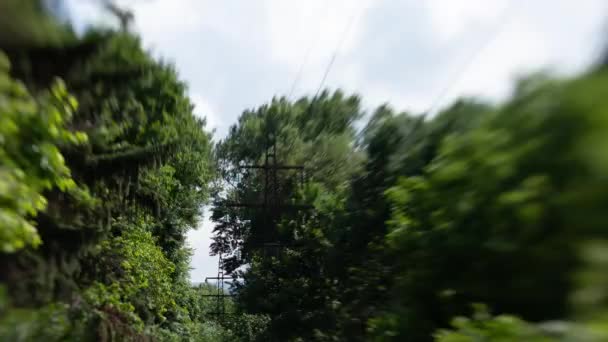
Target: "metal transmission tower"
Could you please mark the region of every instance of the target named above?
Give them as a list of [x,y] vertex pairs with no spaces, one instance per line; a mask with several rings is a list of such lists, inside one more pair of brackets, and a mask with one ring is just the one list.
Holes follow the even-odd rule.
[[222,256],[220,253],[218,263],[218,272],[217,277],[205,277],[205,283],[209,284],[208,280],[215,280],[215,284],[216,288],[213,294],[203,295],[203,297],[214,298],[216,299],[215,311],[208,312],[208,314],[213,316],[217,316],[221,318],[229,313],[226,312],[225,298],[233,296],[227,293],[226,292],[225,284],[230,282],[234,279],[232,277],[224,275],[224,271],[222,267]]
[[[276,256],[284,245],[277,234],[276,225],[281,216],[288,212],[294,212],[313,209],[312,205],[282,203],[284,188],[279,179],[279,172],[295,171],[295,175],[285,180],[290,181],[295,181],[296,186],[303,187],[305,180],[305,169],[303,165],[287,165],[278,163],[276,134],[267,134],[267,147],[264,154],[264,164],[238,166],[237,169],[248,170],[259,170],[263,173],[264,186],[262,196],[264,200],[260,203],[234,202],[225,203],[224,207],[235,208],[249,208],[260,210],[262,215],[262,230],[257,232],[259,237],[254,243],[254,249],[262,249],[263,257]],[[234,296],[226,291],[225,284],[235,280],[231,275],[225,273],[222,264],[223,256],[220,252],[218,263],[218,277],[207,277],[204,281],[215,280],[217,293],[203,296],[216,299],[216,311],[208,313],[220,317],[230,314],[226,312],[225,298]]]

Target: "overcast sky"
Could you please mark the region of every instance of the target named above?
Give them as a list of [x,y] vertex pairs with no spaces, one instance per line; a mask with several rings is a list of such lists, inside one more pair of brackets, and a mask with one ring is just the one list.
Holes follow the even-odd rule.
[[[418,112],[440,108],[459,96],[474,95],[498,101],[508,95],[516,75],[546,67],[565,75],[582,70],[597,56],[606,28],[604,21],[608,12],[608,1],[604,0],[264,0],[123,0],[118,2],[131,8],[135,15],[135,31],[141,34],[145,46],[157,56],[175,63],[181,78],[188,83],[196,114],[207,118],[209,127],[215,129],[215,138],[220,140],[244,109],[259,106],[275,96],[288,95],[301,67],[303,71],[295,88],[294,97],[315,94],[332,54],[340,47],[324,86],[360,94],[368,110],[387,101],[397,109]],[[212,223],[205,219],[199,228],[189,234],[189,243],[194,249],[192,281],[201,281],[217,272],[217,259],[208,255]],[[92,0],[68,0],[70,11],[77,27],[109,21]]]

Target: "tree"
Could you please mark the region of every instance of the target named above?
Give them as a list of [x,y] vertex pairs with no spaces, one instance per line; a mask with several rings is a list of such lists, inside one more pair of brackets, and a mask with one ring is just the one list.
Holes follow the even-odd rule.
[[458,136],[447,136],[442,143],[438,154],[419,176],[403,178],[386,193],[392,203],[391,228],[387,241],[398,259],[395,292],[400,295],[387,314],[372,323],[379,336],[388,334],[396,340],[404,336],[429,341],[431,331],[446,324],[453,315],[468,315],[467,303],[484,302],[499,313],[513,313],[532,321],[555,319],[567,314],[567,298],[572,289],[571,276],[578,262],[575,251],[581,241],[598,233],[601,211],[597,205],[606,199],[599,193],[606,185],[599,175],[603,158],[589,155],[588,148],[603,146],[595,137],[607,128],[597,111],[604,105],[592,94],[604,88],[605,74],[596,74],[569,81],[556,80],[539,75],[521,80],[512,99],[484,120],[478,127]]
[[[7,115],[2,115],[4,135],[12,140],[2,146],[0,161],[8,173],[21,178],[24,197],[19,201],[11,194],[1,209],[20,221],[2,229],[4,252],[21,249],[18,253],[2,255],[2,282],[7,285],[12,311],[24,306],[41,308],[64,302],[74,318],[66,329],[73,332],[77,325],[92,325],[97,339],[141,337],[158,330],[186,334],[198,324],[192,322],[195,315],[184,309],[190,288],[188,278],[189,250],[185,245],[185,233],[196,226],[209,192],[208,184],[213,176],[211,135],[205,131],[205,122],[192,114],[193,107],[186,95],[186,88],[170,65],[152,59],[133,35],[109,32],[92,32],[73,45],[45,49],[51,56],[67,54],[66,63],[45,63],[37,47],[26,47],[11,51],[10,57],[16,66],[15,73],[37,97],[31,101],[23,86],[13,84],[6,78]],[[65,82],[53,87],[50,95],[39,94],[47,85],[50,75],[61,77]],[[40,152],[27,151],[29,144],[40,145]],[[19,169],[27,171],[27,177],[20,174]],[[75,98],[65,95],[68,88]],[[198,316],[200,324],[208,319]]]
[[[313,100],[304,98],[293,104],[283,99],[276,99],[270,104],[242,114],[237,125],[233,126],[228,137],[218,144],[217,152],[220,171],[229,187],[216,196],[213,219],[217,224],[212,248],[214,253],[224,255],[224,269],[242,277],[244,282],[237,284],[236,291],[239,306],[247,313],[269,314],[273,318],[269,326],[272,341],[300,337],[312,338],[332,325],[332,286],[329,278],[325,277],[325,261],[328,249],[325,227],[319,225],[319,218],[313,213],[286,210],[271,214],[252,208],[236,208],[225,205],[233,202],[262,203],[264,199],[264,171],[238,168],[245,164],[264,164],[264,154],[270,147],[269,141],[276,140],[276,156],[280,164],[304,165],[308,184],[303,190],[297,177],[292,171],[284,171],[278,175],[279,193],[278,203],[313,204],[322,193],[339,191],[358,168],[360,156],[353,151],[354,133],[353,123],[361,116],[358,97],[345,97],[340,91],[332,94],[325,92]],[[280,250],[270,251],[260,246],[266,242],[276,242],[281,244]],[[246,270],[236,270],[246,264]]]

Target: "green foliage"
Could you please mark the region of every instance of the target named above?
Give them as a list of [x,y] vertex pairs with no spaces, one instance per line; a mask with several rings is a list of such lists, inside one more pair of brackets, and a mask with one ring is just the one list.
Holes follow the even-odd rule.
[[[573,318],[583,326],[577,330],[584,330],[588,336],[594,340],[600,341],[608,339],[608,312],[606,301],[608,298],[608,280],[605,270],[608,265],[608,242],[604,239],[595,239],[584,243],[581,249],[582,259],[584,263],[582,269],[575,273],[576,289],[570,296],[570,301],[574,309]],[[579,331],[574,331],[571,335],[576,336],[573,334]]]
[[27,46],[34,46],[38,47],[55,46],[61,45],[74,39],[74,35],[69,28],[57,22],[50,14],[45,11],[44,5],[45,1],[39,0],[5,0],[0,3],[0,46],[4,48],[8,47],[13,48]]
[[[0,55],[0,283],[0,340],[103,341],[431,341],[600,341],[607,340],[606,247],[597,240],[605,237],[605,205],[608,201],[608,115],[608,75],[603,67],[569,81],[538,73],[520,81],[508,101],[493,107],[473,99],[459,100],[432,118],[396,112],[387,105],[375,109],[362,132],[354,127],[363,116],[359,97],[336,92],[290,102],[283,97],[244,113],[214,150],[204,120],[194,117],[186,86],[171,65],[155,59],[141,47],[140,39],[126,32],[92,31],[77,40],[48,20],[39,1],[0,3],[0,18],[18,12],[14,20],[0,21],[0,45],[11,47]],[[222,303],[233,315],[217,320],[208,314],[217,309],[213,286],[191,286],[188,277],[191,250],[184,241],[188,230],[195,228],[213,189],[214,254],[222,254],[224,270],[240,278],[230,290],[237,296]],[[280,164],[305,166],[305,180],[291,168],[269,178],[263,171],[240,166],[264,163],[268,153]],[[260,203],[311,205],[314,211],[278,210],[268,213],[252,207],[233,207],[232,202]],[[5,44],[5,38],[17,30],[24,45]],[[471,311],[471,303],[484,303],[498,315],[494,316],[481,306]],[[269,198],[268,181],[278,184]],[[221,179],[211,188],[216,167]],[[263,243],[279,244],[279,248],[260,248]]]
[[62,146],[85,143],[87,139],[86,135],[80,132],[71,132],[65,127],[77,105],[76,100],[68,94],[63,82],[57,80],[49,92],[34,100],[22,84],[9,77],[9,63],[5,55],[0,53],[0,235],[0,251],[7,253],[14,252],[28,246],[36,247],[42,242],[32,219],[47,207],[47,201],[42,192],[56,188],[64,192],[77,192],[77,187],[59,149]]
[[[487,340],[505,340],[566,338],[586,329],[572,325],[569,332],[558,336],[531,322],[565,318],[569,311],[569,295],[573,289],[572,275],[580,264],[576,251],[584,239],[602,235],[603,203],[608,203],[605,156],[593,152],[608,150],[604,138],[608,129],[603,111],[608,108],[599,92],[608,88],[605,74],[594,73],[571,80],[556,80],[539,73],[519,82],[511,99],[496,108],[473,100],[461,100],[431,119],[395,113],[387,106],[379,107],[354,145],[354,135],[333,131],[324,133],[310,127],[333,127],[329,124],[316,125],[323,115],[310,115],[306,126],[293,125],[292,112],[297,117],[298,105],[277,101],[254,112],[245,112],[227,139],[218,146],[221,170],[231,186],[216,203],[214,219],[218,222],[214,252],[232,254],[223,265],[229,271],[247,263],[243,283],[237,286],[238,304],[247,312],[268,314],[272,319],[268,331],[270,339],[343,340],[430,340],[434,330],[447,326],[454,316],[469,316],[471,302],[485,302],[500,314],[493,318],[479,314],[475,320],[456,319],[456,332],[444,332],[437,335],[446,340],[478,336]],[[239,163],[260,163],[265,149],[264,135],[268,130],[282,132],[277,135],[279,161],[310,165],[313,174],[304,189],[288,188],[281,200],[288,203],[311,203],[316,207],[313,216],[282,214],[271,223],[272,238],[285,244],[280,253],[269,256],[255,250],[253,241],[268,241],[268,223],[262,232],[263,218],[250,209],[225,209],[223,201],[259,202],[264,182],[260,173],[238,170]],[[315,162],[314,152],[297,159],[309,138],[325,162]],[[323,174],[323,165],[344,165],[349,174],[340,174],[342,167]],[[342,155],[351,155],[351,164]],[[287,175],[280,181],[289,183]]]
[[75,341],[92,340],[91,332],[87,330],[90,327],[86,317],[77,314],[64,303],[51,303],[39,308],[34,309],[30,308],[13,308],[7,295],[5,287],[0,286],[0,340],[7,341],[25,342],[42,340],[55,341]]
[[473,319],[462,317],[454,318],[452,324],[453,330],[442,329],[435,333],[435,340],[440,342],[449,341],[537,341],[562,342],[571,341],[580,341],[599,342],[608,339],[608,317],[606,313],[606,307],[603,302],[606,297],[606,287],[607,281],[604,270],[607,263],[608,248],[605,241],[593,241],[584,244],[582,250],[584,265],[582,270],[577,272],[577,289],[571,297],[571,302],[576,309],[573,322],[565,321],[556,321],[533,324],[511,315],[501,315],[493,317],[489,315],[486,307],[482,305],[476,305]]
[[[134,307],[139,317],[153,321],[157,320],[161,322],[165,320],[164,313],[175,305],[172,292],[171,277],[174,267],[156,244],[150,232],[145,231],[146,224],[142,222],[136,227],[123,231],[121,235],[112,238],[101,243],[100,265],[107,267],[102,276],[110,285],[109,292],[100,284],[101,293],[110,293],[109,299],[115,298],[114,304],[129,303],[130,311]],[[100,302],[95,306],[101,306],[109,303]],[[116,293],[116,297],[112,297],[111,293]]]
[[435,340],[439,342],[452,342],[487,341],[503,342],[513,341],[550,342],[556,340],[549,337],[541,332],[540,329],[513,316],[503,315],[491,317],[483,307],[479,307],[476,313],[474,319],[470,319],[462,317],[455,318],[452,322],[452,326],[457,330],[455,331],[442,330],[435,334]]
[[[354,96],[346,97],[340,91],[332,94],[325,92],[313,100],[305,98],[293,103],[280,98],[253,111],[245,111],[228,136],[217,146],[218,164],[227,188],[216,196],[213,220],[217,222],[215,240],[212,246],[213,253],[224,253],[224,269],[230,272],[243,265],[248,265],[246,270],[235,272],[244,277],[244,283],[236,285],[238,307],[246,313],[271,316],[265,338],[272,340],[288,340],[298,338],[318,340],[334,325],[335,318],[332,312],[334,287],[332,283],[323,277],[328,253],[330,228],[321,224],[322,217],[318,215],[307,216],[304,212],[282,211],[265,218],[261,211],[224,207],[225,202],[238,201],[256,203],[263,203],[264,176],[262,171],[239,169],[240,164],[264,164],[265,152],[271,148],[269,141],[276,140],[276,163],[291,165],[302,165],[306,168],[307,186],[302,189],[298,173],[284,170],[277,175],[277,182],[281,187],[279,198],[272,200],[282,203],[316,204],[332,212],[331,206],[340,202],[340,192],[347,188],[348,181],[360,168],[362,156],[354,151],[355,129],[351,126],[361,115],[358,98]],[[261,246],[262,242],[272,242],[286,245],[270,259]]]
[[74,319],[67,304],[61,303],[53,303],[40,308],[34,309],[22,308],[9,310],[4,314],[0,320],[0,338],[4,341],[26,342],[43,340],[48,341],[91,341],[96,340],[95,332],[88,330],[92,327],[88,321],[81,319]]
[[[240,313],[235,315],[228,315],[218,320],[212,319],[208,312],[218,311],[216,299],[204,296],[217,293],[217,288],[211,285],[201,284],[182,293],[182,297],[175,299],[187,302],[182,311],[186,316],[181,320],[168,321],[161,325],[148,326],[145,330],[146,335],[153,337],[161,341],[181,341],[185,340],[192,341],[264,341],[266,327],[269,323],[269,318],[265,316]],[[224,302],[226,312],[235,313],[236,308],[231,299],[225,297]]]
[[34,311],[26,309],[11,310],[8,314],[3,315],[0,321],[0,338],[4,341],[34,341],[38,340],[59,341],[69,334],[70,323],[68,318],[66,305],[56,304],[52,304]]
[[[399,259],[396,289],[402,294],[391,310],[398,315],[386,314],[387,323],[396,320],[393,325],[395,336],[411,336],[418,333],[423,340],[424,332],[445,323],[451,316],[466,313],[466,302],[481,301],[502,312],[511,312],[533,320],[560,318],[567,314],[567,297],[572,289],[571,276],[577,263],[575,250],[582,239],[597,233],[603,219],[599,204],[605,202],[606,181],[598,172],[606,169],[586,152],[602,145],[598,140],[590,138],[608,130],[596,109],[602,106],[598,97],[588,96],[585,92],[608,88],[606,75],[591,75],[574,81],[557,81],[537,76],[520,83],[513,99],[475,128],[463,134],[446,136],[437,155],[425,168],[423,175],[403,178],[386,193],[392,204],[392,215],[387,224],[392,228],[386,239]],[[582,141],[594,143],[583,148]]]
[[[139,38],[123,33],[93,32],[69,49],[49,49],[49,53],[68,56],[61,64],[47,63],[43,73],[29,72],[23,67],[30,65],[35,72],[42,62],[26,48],[10,56],[20,66],[15,75],[23,75],[25,85],[7,78],[8,63],[3,59],[2,80],[0,170],[13,178],[1,177],[0,196],[2,215],[13,215],[21,225],[2,219],[0,229],[4,252],[21,249],[19,253],[1,254],[3,270],[0,280],[7,285],[9,298],[14,302],[7,312],[7,317],[21,317],[33,333],[49,324],[46,318],[47,306],[65,308],[65,313],[57,313],[57,319],[65,317],[66,325],[57,326],[59,336],[76,336],[75,340],[137,340],[154,339],[195,340],[206,328],[210,337],[216,326],[219,334],[230,334],[221,326],[208,320],[206,303],[189,307],[188,300],[192,293],[188,278],[190,251],[185,244],[185,233],[196,226],[209,192],[208,183],[213,177],[211,157],[211,136],[205,130],[205,121],[195,117],[183,83],[179,80],[173,67],[153,59],[141,48]],[[47,74],[61,76],[64,80],[45,93]],[[34,245],[43,243],[39,250],[23,249],[26,244]],[[5,321],[0,327],[10,329],[10,321]],[[81,327],[90,334],[79,336]],[[35,337],[24,336],[22,340],[31,340]],[[67,88],[75,97],[67,96]]]

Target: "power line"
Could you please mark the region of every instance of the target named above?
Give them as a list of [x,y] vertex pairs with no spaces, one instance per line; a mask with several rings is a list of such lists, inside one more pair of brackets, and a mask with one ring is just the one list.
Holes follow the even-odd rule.
[[[293,82],[287,98],[288,100],[291,99],[292,95],[296,88],[297,83],[300,81],[305,64],[307,64],[310,54],[318,41],[321,31],[321,25],[318,25],[318,29],[316,33],[312,39],[311,37],[310,43],[308,47],[303,60],[299,67],[295,78]],[[329,1],[327,0],[325,2],[324,12],[323,10],[324,15],[322,19],[319,24],[325,21],[328,11],[329,5]]]
[[362,11],[363,10],[353,11],[350,17],[346,27],[341,36],[339,41],[325,70],[317,91],[315,95],[315,99],[318,96],[335,61],[336,57],[348,34],[356,17],[358,18]]
[[468,60],[460,71],[455,73],[454,76],[439,93],[430,105],[424,114],[429,114],[434,111],[455,84],[459,82],[461,78],[479,56],[482,51],[486,49],[489,44],[496,38],[512,17],[517,0],[512,0],[504,11],[499,23],[495,27],[494,31],[489,34],[486,40],[482,41],[478,48],[474,50]]

